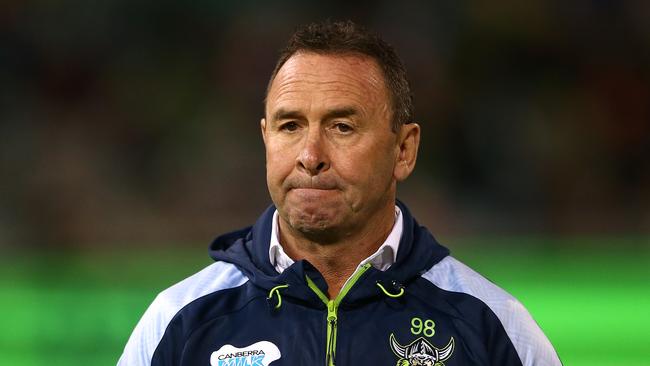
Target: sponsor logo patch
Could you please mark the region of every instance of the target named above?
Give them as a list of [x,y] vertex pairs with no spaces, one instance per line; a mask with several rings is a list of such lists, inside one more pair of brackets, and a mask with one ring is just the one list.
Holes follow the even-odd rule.
[[237,348],[231,345],[225,345],[211,354],[210,361],[210,366],[267,366],[272,362],[280,358],[281,354],[276,345],[267,341],[261,341],[244,348]]

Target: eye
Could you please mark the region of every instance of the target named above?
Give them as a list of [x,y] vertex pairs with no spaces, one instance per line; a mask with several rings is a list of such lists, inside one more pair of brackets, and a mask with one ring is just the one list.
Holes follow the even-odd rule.
[[299,126],[296,122],[292,121],[289,121],[280,125],[279,130],[288,132],[292,132],[296,131],[299,127]]
[[334,124],[334,126],[337,131],[343,133],[349,133],[353,131],[353,127],[348,124],[341,122],[339,122]]

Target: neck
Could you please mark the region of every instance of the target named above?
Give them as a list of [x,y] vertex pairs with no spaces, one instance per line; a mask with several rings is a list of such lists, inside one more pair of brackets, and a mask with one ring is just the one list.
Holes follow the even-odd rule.
[[280,217],[279,224],[280,237],[283,249],[288,256],[295,260],[308,260],[323,276],[328,286],[328,294],[330,298],[335,298],[348,278],[353,274],[360,262],[376,252],[389,235],[393,227],[395,219],[394,206],[379,213],[367,222],[371,223],[350,235],[346,235],[334,241],[320,242],[312,238],[308,238],[291,229],[287,223]]

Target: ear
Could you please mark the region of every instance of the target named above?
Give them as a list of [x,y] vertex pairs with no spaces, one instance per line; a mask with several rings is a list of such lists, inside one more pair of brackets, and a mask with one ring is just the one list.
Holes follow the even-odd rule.
[[410,123],[408,124],[403,124],[398,132],[398,154],[396,164],[394,170],[394,176],[397,181],[403,181],[410,175],[414,168],[416,162],[420,139],[420,126],[416,123]]
[[266,122],[265,118],[262,118],[260,121],[260,127],[263,140],[266,145]]

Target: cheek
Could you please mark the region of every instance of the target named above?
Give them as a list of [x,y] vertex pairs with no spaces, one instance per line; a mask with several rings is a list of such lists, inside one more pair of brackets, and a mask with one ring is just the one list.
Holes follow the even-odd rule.
[[358,154],[358,158],[356,158],[350,163],[354,164],[354,169],[369,179],[389,179],[389,176],[392,176],[394,167],[394,158],[393,151],[383,144],[375,144],[364,150],[363,153]]
[[266,169],[267,177],[267,181],[269,188],[273,188],[281,183],[281,170],[277,160],[267,158]]
[[293,167],[293,163],[289,156],[290,155],[283,151],[274,151],[267,147],[266,156],[266,163],[267,183],[270,190],[277,190],[281,189],[282,183],[290,173]]
[[277,137],[267,138],[267,142],[265,146],[267,165],[271,165],[278,168],[287,165],[292,166],[293,161],[292,157],[295,157],[296,151],[295,152],[297,143],[289,141],[284,141]]
[[349,152],[340,154],[340,163],[337,171],[344,181],[348,182],[350,186],[357,190],[359,194],[365,196],[375,191],[382,190],[392,181],[394,169],[394,158],[392,150],[388,150],[385,146],[373,145],[365,149],[352,153]]

